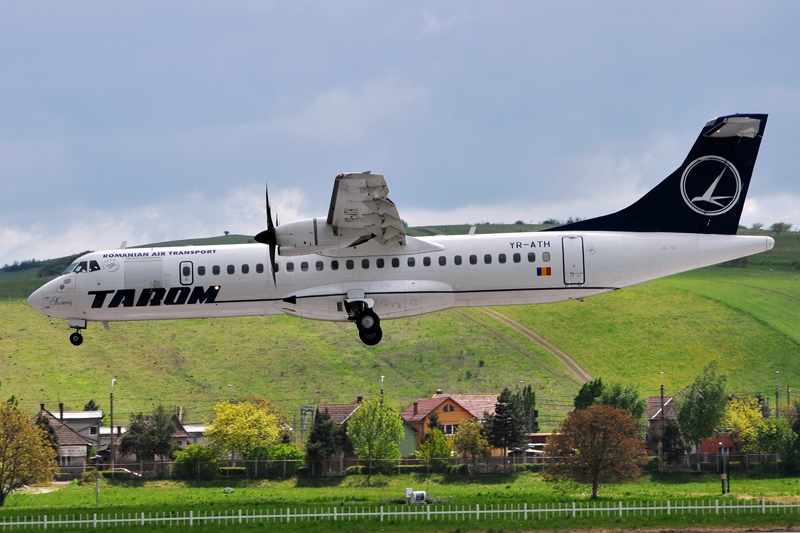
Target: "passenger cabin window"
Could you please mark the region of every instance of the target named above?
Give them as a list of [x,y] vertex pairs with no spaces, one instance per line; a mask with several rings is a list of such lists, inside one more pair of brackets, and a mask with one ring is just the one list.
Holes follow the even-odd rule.
[[530,252],[527,254],[528,262],[535,262],[536,256],[537,255],[533,252]]
[[309,263],[304,261],[302,262],[301,263],[301,271],[305,272],[308,271],[309,265],[307,264]]
[[323,271],[324,267],[324,263],[322,261],[318,261],[315,263],[315,267],[317,271]]
[[475,255],[470,255],[469,260],[470,264],[472,265],[476,265],[477,263],[477,256]]
[[542,260],[545,262],[549,262],[550,260],[550,252],[543,252],[542,255]]
[[215,266],[212,267],[212,273],[215,275],[219,275],[221,270],[220,271],[220,266],[215,265]]
[[264,272],[264,265],[260,263],[259,263],[257,264],[256,265],[256,272],[260,274]]
[[205,266],[199,266],[197,270],[199,276],[204,276],[206,272],[206,270]]
[[349,260],[346,260],[346,269],[350,270],[354,269],[354,262],[355,261],[347,259]]
[[414,267],[415,265],[415,258],[413,257],[409,257],[407,260],[407,265],[410,267]]
[[286,268],[287,272],[293,272],[294,270],[294,263],[292,262],[287,262],[286,264]]
[[485,254],[484,257],[484,263],[487,264],[491,264],[492,262],[492,258],[491,254]]
[[462,263],[462,258],[460,255],[456,255],[454,258],[454,264],[457,265],[461,265]]
[[249,266],[248,264],[245,264],[241,265],[241,272],[244,274],[248,274],[249,272]]
[[339,261],[337,260],[332,260],[331,263],[331,269],[334,270],[334,271],[339,269]]
[[227,272],[229,275],[233,275],[235,273],[235,269],[234,265],[228,265],[227,268]]
[[441,266],[445,266],[446,264],[446,257],[444,256],[439,256],[438,261],[439,265]]
[[91,272],[98,271],[100,270],[100,266],[96,260],[91,260],[89,263],[89,271]]
[[518,253],[514,253],[513,256],[513,262],[515,263],[519,263],[521,260],[521,255]]
[[384,268],[385,264],[385,262],[383,258],[379,258],[376,260],[376,264],[377,268]]
[[498,258],[498,262],[502,264],[506,263],[506,255],[504,254],[499,254]]
[[187,277],[188,277],[191,275],[191,271],[190,267],[186,266],[185,266],[183,267],[182,268],[182,276]]
[[423,265],[427,267],[428,267],[431,265],[431,261],[430,257],[427,256],[423,258]]
[[400,263],[399,258],[392,258],[391,263],[393,268],[398,268]]
[[369,259],[362,259],[361,265],[362,267],[362,269],[369,269],[370,265],[370,263]]

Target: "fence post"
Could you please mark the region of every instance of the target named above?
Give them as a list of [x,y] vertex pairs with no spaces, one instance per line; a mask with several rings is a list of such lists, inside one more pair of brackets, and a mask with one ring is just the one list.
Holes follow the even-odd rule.
[[762,510],[762,514],[764,514],[766,513],[765,504],[765,500],[763,499],[761,500]]
[[95,530],[97,527],[97,515],[95,512],[94,515],[93,523]]
[[287,523],[291,522],[290,521],[290,510],[291,509],[287,508]]
[[240,508],[239,513],[239,524],[242,524],[242,511]]
[[623,515],[623,507],[622,502],[619,502],[619,517],[622,517]]
[[572,502],[572,517],[575,518],[576,516],[576,503],[574,502]]
[[476,504],[476,520],[479,520],[480,518],[480,508],[479,504]]
[[430,521],[430,506],[428,505],[426,509],[427,511],[427,521]]
[[528,505],[529,504],[525,503],[524,508],[524,517],[526,521],[528,518]]
[[334,507],[334,510],[333,515],[334,521],[337,521],[337,507]]
[[719,515],[719,501],[717,500],[715,500],[715,514]]
[[190,523],[190,527],[193,526],[193,511],[194,510],[190,511],[189,521]]
[[383,522],[384,520],[384,508],[382,505],[380,508],[380,521]]
[[47,515],[44,515],[44,529],[47,529],[48,525]]
[[667,514],[670,515],[671,513],[671,501],[668,500],[667,505]]

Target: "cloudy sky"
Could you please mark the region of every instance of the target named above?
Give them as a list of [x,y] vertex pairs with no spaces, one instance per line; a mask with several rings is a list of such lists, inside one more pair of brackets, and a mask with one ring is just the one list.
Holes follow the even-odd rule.
[[402,217],[413,225],[599,216],[626,206],[678,167],[707,119],[734,112],[771,114],[742,220],[746,224],[784,221],[800,226],[800,125],[800,39],[797,32],[800,4],[795,2],[404,2],[167,2],[127,1],[0,2],[0,264],[29,258],[45,259],[82,251],[231,232],[254,235],[264,227],[263,191],[266,182],[281,220],[326,215],[334,176],[340,172],[369,170],[385,175]]

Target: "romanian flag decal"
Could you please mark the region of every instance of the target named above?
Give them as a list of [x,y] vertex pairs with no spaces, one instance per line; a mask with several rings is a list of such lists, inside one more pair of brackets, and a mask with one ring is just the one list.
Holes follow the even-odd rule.
[[537,267],[537,276],[550,276],[551,274],[551,267]]

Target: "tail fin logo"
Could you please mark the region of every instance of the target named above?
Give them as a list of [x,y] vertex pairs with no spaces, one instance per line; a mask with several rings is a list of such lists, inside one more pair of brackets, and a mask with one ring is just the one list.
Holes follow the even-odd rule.
[[716,216],[724,214],[733,208],[738,202],[742,187],[741,179],[737,169],[732,163],[722,157],[714,156],[703,156],[691,162],[684,171],[680,183],[682,196],[687,205],[694,211],[704,216]]

